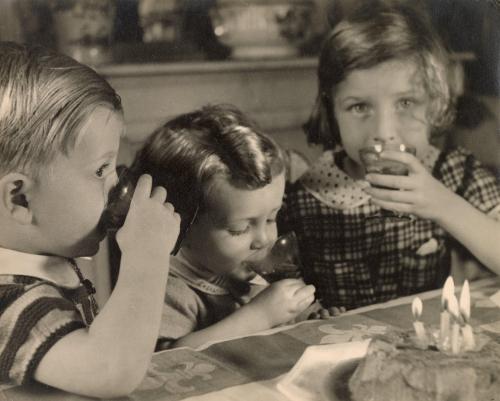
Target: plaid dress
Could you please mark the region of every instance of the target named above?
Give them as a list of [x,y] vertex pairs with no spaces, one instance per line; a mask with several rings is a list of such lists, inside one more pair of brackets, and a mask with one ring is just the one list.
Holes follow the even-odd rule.
[[[432,221],[418,218],[399,220],[374,217],[380,213],[380,208],[369,201],[369,197],[362,190],[361,182],[352,180],[338,167],[343,152],[335,153],[329,151],[324,154],[300,180],[287,186],[284,206],[280,214],[278,223],[281,232],[294,230],[298,237],[304,280],[315,285],[317,297],[325,307],[342,306],[350,309],[440,287],[450,270],[450,248],[454,240],[439,226]],[[442,153],[432,147],[430,153],[422,161],[439,181],[480,210],[497,218],[500,212],[500,186],[494,175],[480,164],[470,153],[461,148]]]

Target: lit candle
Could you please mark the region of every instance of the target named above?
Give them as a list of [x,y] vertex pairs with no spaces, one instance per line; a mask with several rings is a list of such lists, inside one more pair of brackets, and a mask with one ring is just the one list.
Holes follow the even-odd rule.
[[458,302],[456,297],[457,296],[453,295],[448,298],[447,307],[450,314],[452,318],[451,335],[451,352],[454,354],[458,354],[460,345],[459,342],[460,325],[459,324],[459,311]]
[[450,317],[449,313],[447,309],[448,299],[452,296],[454,296],[454,284],[453,279],[450,275],[446,281],[442,290],[441,303],[440,326],[440,342],[441,346],[445,348],[445,344],[447,343],[450,333]]
[[425,330],[423,323],[419,320],[422,313],[423,305],[421,299],[417,297],[413,299],[412,306],[412,312],[414,319],[413,325],[415,330],[417,340],[422,347],[427,347],[427,338]]
[[469,324],[470,314],[470,292],[468,280],[465,280],[461,292],[459,302],[459,308],[461,316],[463,320],[463,325],[461,328],[464,344],[464,350],[470,350],[475,348],[475,341],[474,336],[471,325]]

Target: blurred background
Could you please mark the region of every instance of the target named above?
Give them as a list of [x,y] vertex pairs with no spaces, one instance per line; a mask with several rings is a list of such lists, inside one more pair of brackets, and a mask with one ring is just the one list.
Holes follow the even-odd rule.
[[[0,39],[41,44],[58,49],[95,68],[109,79],[123,98],[129,131],[123,149],[122,161],[127,163],[137,147],[151,130],[165,119],[208,102],[231,102],[255,117],[260,124],[286,146],[298,147],[309,156],[315,151],[306,147],[300,132],[314,99],[316,58],[326,31],[360,0],[2,0],[0,4]],[[458,125],[468,131],[498,114],[499,104],[494,102],[500,95],[500,0],[410,0],[428,13],[433,23],[451,50],[456,64],[453,74],[463,96],[459,101]],[[451,141],[464,141],[488,164],[497,166],[498,156],[481,136],[471,141],[464,135],[455,134]],[[498,140],[498,128],[486,127],[486,131],[497,131],[494,139]]]
[[[127,133],[121,146],[120,163],[128,164],[146,136],[157,126],[174,115],[188,111],[207,103],[232,103],[250,115],[284,147],[295,150],[307,159],[313,159],[321,150],[307,145],[301,128],[308,116],[315,98],[317,57],[323,38],[333,24],[349,12],[358,0],[1,0],[0,5],[0,40],[35,43],[57,49],[91,66],[108,79],[122,98],[127,126]],[[500,0],[407,0],[427,11],[432,22],[452,52],[454,67],[451,73],[460,94],[456,124],[438,140],[437,146],[460,145],[468,147],[482,161],[500,175]],[[109,292],[109,278],[107,273],[94,278],[100,291],[100,302],[104,302]],[[105,263],[108,257],[105,246],[99,257]]]

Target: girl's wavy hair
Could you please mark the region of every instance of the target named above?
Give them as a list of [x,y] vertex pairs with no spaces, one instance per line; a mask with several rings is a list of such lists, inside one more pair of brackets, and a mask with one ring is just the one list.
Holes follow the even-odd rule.
[[408,3],[396,2],[389,3],[375,0],[363,0],[360,5],[334,27],[323,43],[318,66],[318,94],[310,117],[303,127],[309,143],[322,145],[326,149],[332,149],[341,144],[339,129],[334,114],[334,104],[333,99],[336,86],[344,80],[349,73],[355,70],[371,68],[383,62],[395,59],[410,59],[415,61],[427,92],[431,100],[427,113],[427,117],[434,133],[445,127],[454,119],[454,88],[450,88],[449,75],[449,58],[447,52],[430,23],[430,19]]
[[42,167],[48,166],[58,153],[62,153],[67,155],[76,142],[81,126],[96,107],[103,106],[120,113],[122,112],[121,100],[112,87],[91,68],[80,63],[69,57],[39,46],[34,47],[8,42],[0,42],[0,172],[5,173],[16,171],[36,176]]
[[285,171],[285,165],[283,152],[276,142],[260,130],[257,125],[235,107],[230,105],[207,105],[198,110],[177,116],[153,132],[138,152],[131,167],[132,174],[137,177],[141,174],[151,174],[154,185],[161,185],[167,189],[169,202],[172,203],[181,217],[181,237],[198,214],[205,211],[209,194],[215,177],[225,179],[237,188],[250,189],[258,189],[270,183],[274,177]]

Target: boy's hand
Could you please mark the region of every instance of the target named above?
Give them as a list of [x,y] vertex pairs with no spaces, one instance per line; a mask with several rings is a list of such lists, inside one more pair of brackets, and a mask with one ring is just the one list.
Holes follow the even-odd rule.
[[[413,214],[423,218],[435,220],[441,216],[443,208],[445,208],[452,193],[440,182],[434,178],[415,156],[408,153],[397,152],[393,151],[384,151],[380,156],[386,159],[398,161],[408,166],[409,172],[408,176],[402,176],[383,174],[377,174],[371,173],[366,175],[366,179],[372,186],[364,190],[372,197],[373,202],[383,208],[405,214]],[[394,189],[377,188],[373,186],[382,186]]]
[[179,233],[180,219],[179,215],[175,213],[174,208],[170,203],[166,202],[167,192],[163,187],[156,187],[152,190],[152,178],[148,175],[142,175],[138,181],[132,198],[130,207],[123,226],[117,231],[116,238],[118,244],[122,252],[133,252],[145,258],[157,257],[168,260],[170,253],[174,246]]
[[301,279],[285,279],[273,283],[257,295],[247,306],[253,308],[257,311],[261,319],[265,320],[268,324],[269,328],[288,322],[293,319],[301,312],[314,302],[314,295],[315,289],[313,285],[306,285]]

